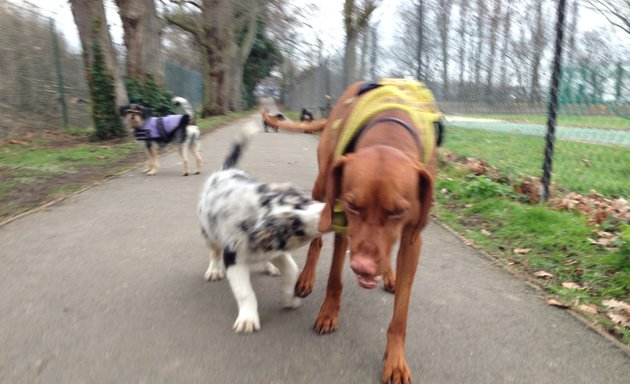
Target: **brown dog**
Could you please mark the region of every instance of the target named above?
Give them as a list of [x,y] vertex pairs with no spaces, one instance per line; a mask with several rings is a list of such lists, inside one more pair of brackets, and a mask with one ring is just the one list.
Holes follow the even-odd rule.
[[[393,79],[385,79],[378,83],[363,82],[351,85],[341,96],[326,122],[309,125],[267,120],[282,129],[294,131],[323,130],[318,150],[319,173],[313,188],[313,197],[326,203],[320,222],[320,232],[335,229],[334,251],[325,299],[321,307],[314,326],[317,333],[324,334],[336,331],[342,292],[342,270],[346,251],[349,244],[351,267],[361,288],[374,288],[382,278],[386,291],[395,292],[394,312],[388,329],[382,383],[410,383],[411,374],[403,352],[410,293],[420,255],[422,240],[420,233],[427,223],[433,195],[436,139],[435,131],[441,118],[429,90],[419,83]],[[321,237],[311,241],[306,264],[296,284],[296,294],[303,297],[312,291],[322,241]],[[395,279],[392,272],[390,258],[392,247],[398,239],[400,243],[397,259]]]

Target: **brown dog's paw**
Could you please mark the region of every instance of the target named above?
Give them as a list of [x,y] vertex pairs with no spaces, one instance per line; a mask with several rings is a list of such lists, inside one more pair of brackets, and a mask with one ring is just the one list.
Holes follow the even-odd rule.
[[197,175],[201,173],[200,170],[198,170],[193,173],[196,175]]
[[396,281],[394,276],[392,275],[388,276],[387,273],[383,278],[383,288],[386,292],[394,294],[396,289]]
[[338,324],[338,317],[336,314],[332,316],[324,315],[320,314],[317,318],[314,326],[314,330],[320,335],[327,334],[331,333],[337,330]]
[[388,354],[387,349],[384,358],[384,369],[382,379],[382,384],[411,384],[411,373],[404,356],[403,352]]
[[183,173],[183,176],[189,176],[189,174],[190,173],[187,172]]
[[312,291],[314,283],[315,276],[309,271],[305,269],[300,274],[296,282],[294,291],[296,296],[303,298],[307,297]]

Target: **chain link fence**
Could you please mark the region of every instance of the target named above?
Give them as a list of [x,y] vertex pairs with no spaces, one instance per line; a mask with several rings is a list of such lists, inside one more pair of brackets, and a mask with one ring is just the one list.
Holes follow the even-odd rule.
[[[86,80],[82,56],[80,50],[70,46],[57,26],[50,12],[33,5],[27,6],[2,1],[0,5],[0,56],[0,141],[27,132],[47,130],[59,130],[63,128],[88,128],[92,126],[89,89]],[[163,62],[165,87],[174,95],[182,96],[198,107],[203,103],[203,82],[200,74],[165,59]],[[124,47],[115,47],[120,51],[124,51]]]
[[[353,71],[357,80],[407,76],[420,79],[432,89],[447,123],[445,149],[464,159],[470,157],[486,162],[511,179],[542,177],[545,147],[558,2],[552,1],[517,1],[495,0],[461,1],[426,0],[401,2],[398,22],[399,29],[390,47],[379,47],[378,42],[387,38],[378,34],[378,28],[369,28],[355,42],[357,58]],[[556,142],[553,159],[552,190],[588,194],[593,190],[609,197],[629,197],[630,191],[630,35],[615,29],[593,9],[584,6],[584,2],[566,1],[561,78],[559,82]],[[324,118],[343,90],[343,52],[339,51],[293,79],[285,89],[283,102],[290,110],[305,108]]]
[[49,129],[56,129],[64,126],[64,102],[67,125],[75,127],[85,127],[90,125],[89,108],[89,92],[86,84],[83,63],[80,53],[72,52],[58,33],[52,18],[45,16],[36,9],[23,7],[7,2],[1,2],[0,10],[0,53],[0,139],[26,131]]

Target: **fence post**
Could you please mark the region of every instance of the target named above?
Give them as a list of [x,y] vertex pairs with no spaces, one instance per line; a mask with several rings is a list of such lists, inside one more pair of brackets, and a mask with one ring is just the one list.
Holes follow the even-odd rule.
[[65,93],[63,75],[58,38],[55,25],[55,21],[51,17],[50,22],[50,28],[52,36],[53,44],[54,59],[56,68],[57,77],[58,95],[58,99],[61,105],[62,111],[63,121],[63,125],[66,130],[69,124],[68,120],[68,116],[67,107],[65,100]]
[[557,13],[555,49],[553,63],[550,98],[548,114],[545,155],[543,166],[542,188],[541,195],[541,203],[546,202],[549,197],[549,186],[551,178],[551,172],[552,166],[556,123],[558,104],[558,94],[561,71],[561,62],[563,38],[564,20],[565,0],[559,0],[558,4]]

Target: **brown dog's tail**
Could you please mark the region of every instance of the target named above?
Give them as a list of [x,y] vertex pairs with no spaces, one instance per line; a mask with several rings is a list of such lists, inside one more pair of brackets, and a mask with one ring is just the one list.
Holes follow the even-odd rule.
[[261,112],[264,122],[271,127],[293,132],[310,133],[321,132],[324,128],[327,122],[327,119],[319,119],[310,121],[298,122],[291,121],[285,120],[281,120],[274,116],[270,115],[265,111]]

